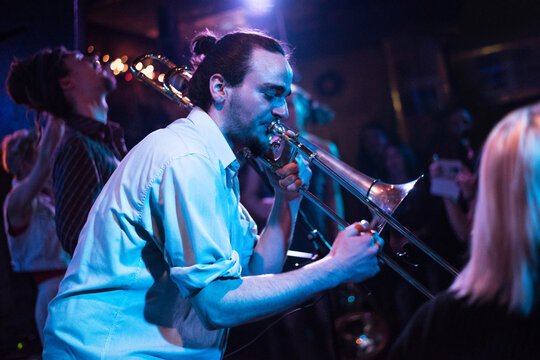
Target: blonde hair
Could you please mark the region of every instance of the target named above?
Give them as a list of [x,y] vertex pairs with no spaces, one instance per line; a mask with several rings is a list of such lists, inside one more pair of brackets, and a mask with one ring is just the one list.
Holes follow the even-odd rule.
[[471,302],[480,302],[495,301],[513,311],[527,315],[531,312],[538,299],[537,283],[538,273],[538,247],[540,236],[540,113],[531,106],[516,110],[509,114],[492,130],[485,143],[480,166],[478,195],[473,222],[470,259],[462,272],[451,287],[459,297],[468,296]]
[[1,144],[2,158],[2,165],[5,171],[12,175],[19,177],[20,166],[23,161],[28,161],[28,158],[35,147],[37,142],[37,134],[35,129],[19,129],[13,133],[5,136],[2,140]]

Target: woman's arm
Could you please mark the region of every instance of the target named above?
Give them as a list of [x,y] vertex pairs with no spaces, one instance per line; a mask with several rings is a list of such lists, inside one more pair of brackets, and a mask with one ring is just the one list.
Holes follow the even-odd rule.
[[7,204],[7,215],[10,226],[21,228],[27,226],[30,220],[32,201],[39,194],[51,173],[51,160],[56,147],[63,134],[64,126],[62,121],[49,116],[44,131],[43,136],[39,144],[37,160],[30,173],[16,185],[12,191]]

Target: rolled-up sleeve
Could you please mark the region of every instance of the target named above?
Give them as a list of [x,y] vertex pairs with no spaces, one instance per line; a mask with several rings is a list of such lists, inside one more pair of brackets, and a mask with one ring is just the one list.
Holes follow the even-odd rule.
[[165,166],[161,174],[151,184],[148,195],[148,221],[144,226],[164,252],[165,261],[170,265],[170,275],[184,298],[194,295],[199,290],[218,278],[239,278],[242,270],[239,254],[231,247],[231,216],[234,212],[234,194],[223,179],[223,169],[203,155],[190,154],[175,159]]

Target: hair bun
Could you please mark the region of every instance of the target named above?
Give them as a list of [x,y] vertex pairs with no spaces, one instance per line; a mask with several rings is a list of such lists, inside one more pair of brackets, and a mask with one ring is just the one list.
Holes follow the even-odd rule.
[[6,81],[6,85],[8,94],[11,98],[15,104],[22,105],[27,105],[32,106],[31,102],[28,96],[28,92],[27,85],[29,81],[30,76],[27,62],[16,59],[11,63],[10,70]]
[[194,39],[192,43],[192,52],[196,55],[206,55],[213,47],[216,43],[217,39],[214,35],[210,34],[201,34]]
[[27,58],[20,60],[16,59],[11,63],[6,82],[6,89],[13,102],[19,105],[24,105],[33,110],[40,111],[46,111],[51,113],[58,117],[67,118],[72,112],[72,106],[66,99],[62,89],[59,84],[58,80],[68,74],[68,70],[63,63],[63,58],[67,51],[64,47],[60,46],[53,50],[46,48]]

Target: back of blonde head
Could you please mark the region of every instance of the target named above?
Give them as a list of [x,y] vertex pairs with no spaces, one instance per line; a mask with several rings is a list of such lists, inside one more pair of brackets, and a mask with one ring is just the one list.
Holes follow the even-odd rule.
[[510,310],[528,315],[538,300],[537,281],[539,269],[537,255],[540,231],[540,115],[538,108],[528,106],[515,111],[506,116],[491,132],[484,146],[480,168],[478,196],[474,216],[472,235],[470,260],[451,288],[456,291],[458,296],[468,296],[471,301],[496,301]]
[[20,176],[19,172],[22,161],[30,161],[31,150],[35,149],[37,138],[37,134],[35,129],[27,130],[29,129],[19,129],[13,133],[5,136],[2,140],[1,144],[2,160],[2,165],[5,171],[12,175],[18,177]]

